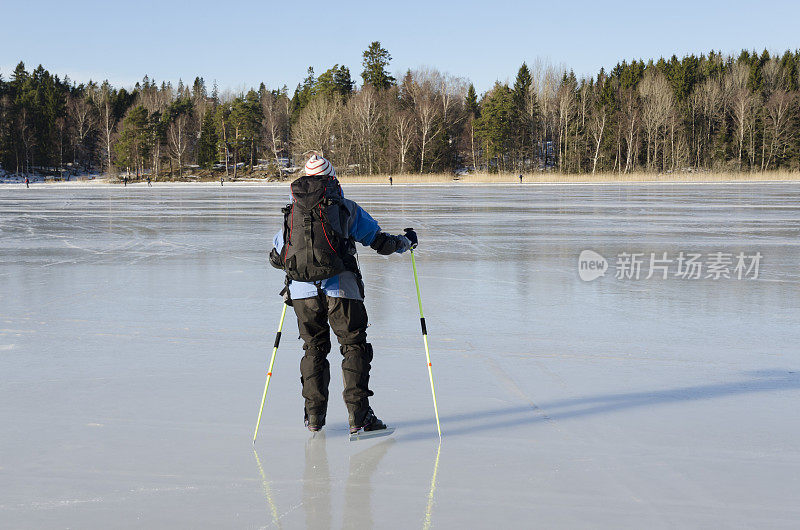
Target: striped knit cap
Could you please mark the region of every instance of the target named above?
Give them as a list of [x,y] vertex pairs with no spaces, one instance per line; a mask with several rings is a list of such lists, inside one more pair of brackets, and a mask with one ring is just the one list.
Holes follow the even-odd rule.
[[312,155],[305,165],[305,173],[309,176],[330,176],[335,177],[336,175],[333,165],[326,159],[317,155]]

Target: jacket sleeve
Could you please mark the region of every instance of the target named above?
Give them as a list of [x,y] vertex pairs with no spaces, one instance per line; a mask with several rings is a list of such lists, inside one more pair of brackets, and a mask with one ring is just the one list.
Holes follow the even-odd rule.
[[350,219],[351,223],[349,232],[351,236],[365,246],[369,246],[382,255],[389,255],[398,252],[402,252],[407,248],[403,243],[404,238],[383,233],[377,222],[364,210],[353,201],[349,201],[348,207],[351,211]]
[[283,235],[282,231],[277,232],[273,239],[273,248],[269,254],[269,263],[274,267],[280,269],[284,269],[283,265],[281,261],[281,252],[284,246]]
[[355,240],[368,247],[373,241],[381,229],[377,222],[366,211],[353,201],[346,200],[348,208],[351,212],[349,225],[349,235]]

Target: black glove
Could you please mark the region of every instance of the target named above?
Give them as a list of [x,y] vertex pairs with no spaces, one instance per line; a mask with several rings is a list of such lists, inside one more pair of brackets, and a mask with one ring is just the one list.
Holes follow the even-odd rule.
[[282,258],[281,254],[274,247],[269,254],[269,263],[274,267],[278,269],[284,269],[284,265],[282,262]]
[[[370,246],[372,248],[382,255],[389,255],[395,253],[402,253],[413,247],[412,246],[412,241],[404,235],[390,235],[382,232],[378,232]],[[417,237],[415,233],[413,237]]]
[[411,249],[413,249],[417,247],[418,243],[418,238],[416,232],[412,229],[414,228],[405,228],[404,230],[405,234],[404,234],[406,238],[408,238],[411,243]]
[[380,255],[389,255],[395,252],[399,245],[399,241],[397,237],[382,232],[378,232],[370,245],[370,247],[377,251]]

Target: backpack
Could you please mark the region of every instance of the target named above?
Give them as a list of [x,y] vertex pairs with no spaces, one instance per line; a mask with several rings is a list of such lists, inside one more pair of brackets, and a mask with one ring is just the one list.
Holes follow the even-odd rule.
[[355,259],[349,249],[353,246],[347,233],[347,222],[349,214],[342,201],[342,193],[337,180],[315,176],[303,176],[292,182],[291,187],[293,202],[282,209],[284,216],[284,244],[279,260],[289,279],[302,282],[315,282],[331,278],[346,270],[354,270]]

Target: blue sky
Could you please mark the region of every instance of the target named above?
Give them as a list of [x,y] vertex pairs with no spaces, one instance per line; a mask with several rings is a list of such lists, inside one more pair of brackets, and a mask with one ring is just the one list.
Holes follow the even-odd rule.
[[577,74],[594,74],[601,66],[608,68],[623,59],[657,57],[718,50],[737,53],[741,48],[776,51],[800,47],[797,24],[800,19],[800,3],[781,0],[758,4],[738,1],[678,1],[653,3],[619,0],[596,2],[577,0],[564,4],[505,0],[445,2],[411,0],[403,2],[343,2],[195,1],[189,2],[141,0],[137,2],[1,0],[0,12],[5,20],[0,47],[0,73],[5,78],[20,59],[31,69],[41,63],[52,72],[82,81],[107,78],[116,86],[131,86],[146,74],[157,80],[190,81],[199,74],[210,84],[216,79],[221,89],[257,86],[262,80],[271,88],[287,84],[291,91],[312,65],[318,74],[336,63],[348,66],[354,78],[360,83],[361,54],[371,41],[379,39],[392,55],[391,71],[397,74],[424,64],[472,80],[479,92],[487,90],[497,80],[512,80],[521,62],[539,59],[573,68]]

